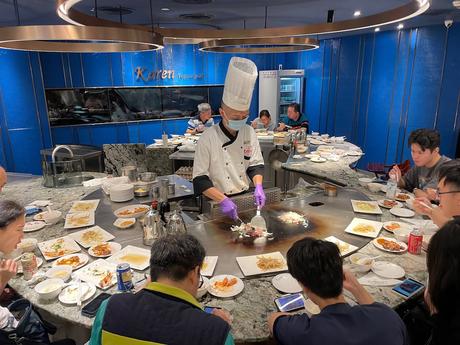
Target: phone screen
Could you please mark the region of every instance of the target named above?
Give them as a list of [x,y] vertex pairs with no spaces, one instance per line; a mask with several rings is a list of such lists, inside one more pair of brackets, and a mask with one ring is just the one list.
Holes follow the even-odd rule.
[[205,307],[204,310],[206,313],[212,314],[212,313],[215,308],[213,307]]
[[288,295],[275,299],[275,303],[280,311],[282,312],[286,312],[304,308],[304,298],[302,294],[301,293],[297,293],[295,294]]
[[408,278],[401,283],[395,286],[392,290],[396,292],[406,298],[408,298],[412,296],[424,288],[424,285],[410,278]]

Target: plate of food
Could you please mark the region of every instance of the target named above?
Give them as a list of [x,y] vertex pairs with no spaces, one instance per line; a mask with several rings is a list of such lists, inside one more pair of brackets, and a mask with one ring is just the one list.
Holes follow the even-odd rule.
[[69,213],[85,212],[94,212],[98,206],[100,200],[99,199],[96,199],[92,200],[85,200],[75,201],[69,211]]
[[114,285],[117,281],[116,273],[117,265],[102,259],[97,259],[85,267],[75,273],[75,276],[83,281],[96,285],[99,289],[107,289]]
[[393,233],[394,230],[401,229],[407,229],[412,228],[411,225],[403,222],[393,221],[388,221],[383,223],[383,228],[388,231],[392,233]]
[[[18,260],[17,263],[17,274],[22,274],[23,272],[22,265],[20,260]],[[41,267],[41,266],[43,263],[43,259],[39,257],[36,257],[37,264],[37,268]]]
[[114,242],[103,242],[89,248],[88,251],[89,254],[94,257],[103,258],[109,257],[114,254],[120,251],[121,249],[121,244]]
[[286,261],[282,254],[279,252],[270,252],[272,253],[267,253],[249,256],[240,257],[236,257],[237,262],[241,270],[245,276],[259,275],[269,273],[286,271],[288,269]]
[[360,213],[371,214],[382,214],[382,212],[377,202],[375,201],[374,201],[352,200],[351,201],[354,212]]
[[410,194],[406,193],[398,193],[395,195],[395,199],[399,201],[404,202],[412,198],[413,198]]
[[308,221],[305,218],[305,216],[296,212],[291,211],[287,212],[284,212],[276,218],[285,224],[292,225],[301,225],[305,227],[309,226],[308,225]]
[[79,245],[74,241],[74,239],[69,236],[62,237],[38,243],[38,246],[42,254],[46,260],[50,260],[58,258],[68,254],[72,254],[80,251],[81,249]]
[[390,213],[398,217],[409,218],[414,216],[415,214],[415,212],[411,210],[404,208],[392,208],[391,210],[390,208]]
[[345,232],[361,236],[373,238],[377,237],[381,229],[383,224],[380,222],[359,218],[354,218],[345,230]]
[[375,239],[372,242],[377,248],[387,252],[396,253],[401,253],[406,251],[407,250],[407,246],[404,242],[398,241],[394,239],[385,237],[379,237]]
[[126,229],[134,225],[136,221],[136,218],[117,218],[113,224],[115,226],[120,229]]
[[115,237],[97,225],[90,228],[76,232],[70,235],[75,241],[85,248],[88,248],[95,245],[112,240]]
[[385,208],[390,209],[394,207],[401,207],[403,206],[402,203],[395,200],[387,199],[382,199],[377,201],[379,205],[380,206]]
[[279,291],[283,293],[297,293],[302,292],[302,288],[301,287],[295,278],[293,278],[291,274],[287,273],[277,274],[272,280],[272,283],[275,288]]
[[201,275],[206,276],[212,276],[218,260],[218,256],[205,256],[203,263],[201,267]]
[[89,259],[88,255],[81,253],[75,253],[77,254],[72,254],[66,255],[60,258],[53,262],[52,267],[60,266],[63,265],[67,265],[71,266],[74,271],[82,267],[87,264]]
[[62,290],[58,297],[59,301],[64,304],[77,304],[77,300],[80,295],[80,302],[84,302],[88,300],[93,297],[96,292],[96,287],[94,284],[82,283],[76,283],[76,282],[69,285]]
[[140,270],[144,270],[149,267],[150,262],[150,251],[146,249],[137,247],[129,245],[124,248],[107,259],[107,261],[115,264],[124,263],[129,263],[132,269]]
[[31,232],[40,230],[46,227],[46,223],[43,221],[28,221],[30,222],[26,222],[23,231],[26,232]]
[[238,295],[244,288],[244,284],[242,280],[235,276],[231,275],[219,275],[210,279],[210,283],[208,288],[208,292],[212,295],[218,297],[226,298],[227,297],[232,297]]
[[114,212],[115,216],[119,218],[135,218],[139,217],[143,215],[148,211],[150,207],[146,205],[141,204],[137,204],[135,205],[131,205],[120,208],[115,211]]
[[89,226],[94,225],[95,221],[95,213],[93,212],[76,212],[74,213],[68,213],[66,216],[64,228],[67,229],[71,229]]
[[358,249],[359,248],[339,239],[333,236],[330,236],[326,238],[323,240],[331,242],[337,245],[340,251],[341,256],[344,256]]

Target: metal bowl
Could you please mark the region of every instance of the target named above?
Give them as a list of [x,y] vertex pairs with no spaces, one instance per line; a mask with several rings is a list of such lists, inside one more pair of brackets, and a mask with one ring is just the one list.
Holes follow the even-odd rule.
[[151,182],[155,180],[157,176],[155,173],[151,172],[144,172],[140,174],[140,180],[144,182]]
[[134,195],[138,197],[148,196],[149,194],[149,188],[145,187],[136,186],[134,189]]

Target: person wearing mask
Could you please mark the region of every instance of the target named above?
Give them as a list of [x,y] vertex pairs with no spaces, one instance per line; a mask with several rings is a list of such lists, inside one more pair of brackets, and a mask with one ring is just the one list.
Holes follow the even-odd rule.
[[251,126],[255,129],[264,129],[268,131],[274,131],[275,127],[274,123],[272,123],[271,118],[269,111],[264,109],[260,111],[259,117],[252,121]]
[[4,168],[0,166],[0,193],[5,185],[6,185],[7,181],[7,176],[6,172]]
[[[401,345],[408,344],[408,337],[404,323],[392,309],[383,304],[374,302],[373,298],[349,271],[344,271],[342,259],[338,247],[333,243],[307,237],[294,243],[287,253],[287,260],[289,272],[299,283],[305,295],[321,309],[320,313],[310,317],[306,314],[272,313],[268,319],[268,325],[271,333],[279,344],[288,345],[308,344],[313,345]],[[343,287],[355,297],[358,305],[352,306],[346,303],[343,293]]]
[[419,197],[414,200],[413,205],[416,212],[423,215],[429,216],[438,227],[441,227],[453,218],[460,219],[460,159],[456,159],[445,163],[439,170],[439,182],[436,191],[436,200],[439,201],[439,207],[433,206],[427,197]]
[[302,127],[306,128],[307,134],[309,131],[309,122],[306,116],[300,112],[300,105],[297,103],[293,103],[288,106],[287,113],[287,117],[280,118],[280,122],[278,128],[275,130],[280,131],[285,131],[289,128],[296,129]]
[[188,122],[188,127],[186,133],[194,134],[201,133],[207,128],[212,127],[214,123],[212,116],[212,111],[211,106],[207,103],[202,103],[198,105],[198,114],[192,117]]
[[395,164],[388,174],[395,176],[398,182],[398,187],[403,188],[410,192],[414,193],[416,197],[426,197],[431,200],[436,199],[435,191],[438,181],[439,170],[444,163],[450,160],[449,158],[440,154],[440,135],[438,131],[430,129],[418,129],[410,133],[408,144],[411,150],[411,155],[415,165],[403,177],[398,166]]
[[[0,252],[4,255],[9,254],[15,250],[23,237],[23,230],[25,223],[25,209],[14,201],[4,200],[0,200]],[[9,280],[16,275],[17,269],[17,262],[12,259],[8,259],[0,258],[0,293],[4,290]],[[9,317],[12,315],[7,308],[0,307],[0,328],[5,328],[7,325]],[[13,327],[17,326],[18,321],[14,320]]]
[[178,345],[189,344],[230,345],[234,343],[230,330],[230,315],[222,309],[214,309],[212,314],[206,313],[195,297],[201,280],[200,269],[205,256],[205,250],[195,237],[183,233],[182,235],[169,235],[155,241],[151,247],[150,270],[151,281],[146,287],[136,294],[115,294],[101,304],[95,319],[89,345],[161,344]]
[[432,237],[428,247],[427,256],[427,267],[429,276],[427,289],[425,291],[425,301],[432,315],[433,330],[427,345],[455,345],[460,344],[460,266],[460,224],[456,219],[447,223]]
[[263,207],[265,203],[265,196],[262,184],[263,180],[264,164],[257,136],[253,128],[246,123],[249,114],[249,110],[255,82],[258,75],[256,65],[250,60],[243,58],[233,57],[230,61],[225,81],[221,107],[219,111],[223,121],[206,130],[197,143],[193,168],[193,183],[195,194],[204,196],[219,203],[222,212],[234,220],[238,218],[237,205],[228,197],[248,191],[251,179],[255,186],[254,197],[257,205]]

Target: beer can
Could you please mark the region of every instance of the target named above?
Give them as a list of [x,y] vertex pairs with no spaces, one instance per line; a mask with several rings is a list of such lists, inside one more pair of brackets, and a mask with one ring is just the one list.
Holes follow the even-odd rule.
[[118,290],[121,291],[128,291],[132,289],[133,288],[132,275],[131,269],[129,264],[127,263],[121,263],[117,265],[117,282]]
[[421,231],[417,229],[415,229],[410,233],[408,241],[408,252],[412,254],[417,254],[415,255],[421,254],[422,245],[423,239],[423,235]]
[[38,267],[36,257],[33,253],[24,253],[21,257],[20,261],[22,266],[23,272],[23,276],[24,280],[30,280],[34,274],[38,271]]

